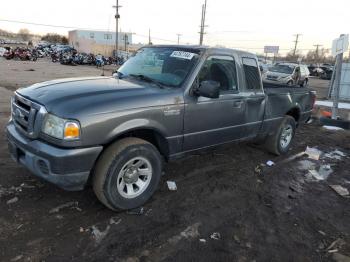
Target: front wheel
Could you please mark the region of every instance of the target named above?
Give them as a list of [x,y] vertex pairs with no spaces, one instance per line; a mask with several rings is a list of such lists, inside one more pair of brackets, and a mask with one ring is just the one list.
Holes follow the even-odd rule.
[[109,146],[100,157],[96,165],[93,176],[93,188],[97,197],[104,205],[113,210],[122,209],[130,209],[138,207],[145,203],[153,194],[157,188],[161,177],[162,163],[162,159],[156,147],[144,140],[137,138],[125,138]]
[[266,143],[266,147],[270,152],[274,154],[279,155],[287,153],[291,145],[292,140],[294,136],[296,128],[296,123],[293,117],[286,115],[288,116],[285,116],[278,129],[276,133],[268,137]]
[[300,87],[307,87],[308,83],[308,79],[305,79],[302,83],[301,81]]

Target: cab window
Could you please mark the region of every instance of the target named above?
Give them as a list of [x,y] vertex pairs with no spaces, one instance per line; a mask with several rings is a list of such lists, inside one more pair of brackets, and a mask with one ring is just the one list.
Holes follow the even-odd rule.
[[206,81],[210,80],[215,81],[220,83],[220,93],[227,92],[233,92],[238,90],[237,81],[236,65],[233,57],[229,56],[209,56],[205,62],[199,74],[199,82]]
[[242,59],[244,72],[246,81],[246,88],[249,89],[261,89],[261,82],[259,68],[256,59],[252,58],[244,57]]

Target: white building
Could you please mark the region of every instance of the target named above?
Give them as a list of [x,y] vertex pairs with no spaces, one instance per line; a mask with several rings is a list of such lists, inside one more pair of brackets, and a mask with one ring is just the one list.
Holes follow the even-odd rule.
[[[73,46],[79,52],[91,53],[96,54],[101,54],[107,56],[112,56],[115,49],[116,32],[100,31],[78,30],[74,30],[69,32],[68,36],[69,40],[69,44]],[[119,32],[118,37],[119,41],[118,42],[118,46],[119,50],[128,51],[128,46],[132,44],[132,33],[123,32]]]

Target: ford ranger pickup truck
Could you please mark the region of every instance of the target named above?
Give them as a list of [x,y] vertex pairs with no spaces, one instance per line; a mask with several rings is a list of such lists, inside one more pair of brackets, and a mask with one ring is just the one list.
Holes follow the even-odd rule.
[[290,147],[297,126],[305,122],[310,118],[315,99],[315,92],[308,88],[284,86],[263,85],[256,55],[236,50],[195,46],[167,45],[169,46],[147,46],[140,49],[111,77],[92,77],[55,80],[36,84],[17,90],[11,100],[11,117],[6,127],[9,150],[13,158],[36,175],[66,190],[81,190],[88,184],[92,183],[95,194],[104,205],[113,210],[135,208],[145,203],[155,191],[161,178],[163,163],[194,151],[231,142],[247,140],[261,141],[269,151],[277,155],[286,153]]

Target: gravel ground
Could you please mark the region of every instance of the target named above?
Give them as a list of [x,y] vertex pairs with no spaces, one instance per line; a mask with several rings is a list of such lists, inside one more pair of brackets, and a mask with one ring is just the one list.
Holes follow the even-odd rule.
[[[28,86],[35,83],[54,79],[74,77],[85,76],[102,76],[103,70],[94,66],[74,66],[62,65],[59,63],[54,63],[45,57],[34,62],[30,61],[7,60],[1,57],[0,58],[0,85],[13,91],[18,88]],[[111,75],[115,67],[110,65],[105,67],[104,75]]]
[[[18,72],[11,69],[1,70],[0,85],[7,88],[0,88],[0,259],[4,261],[334,261],[344,261],[350,257],[350,198],[341,197],[329,185],[340,185],[350,190],[350,131],[326,131],[316,122],[298,128],[293,146],[287,155],[276,157],[256,146],[245,144],[234,144],[203,152],[167,164],[159,189],[142,210],[115,212],[108,210],[97,201],[90,187],[80,192],[66,192],[38,179],[12,161],[8,153],[5,135],[3,131],[9,115],[8,99],[14,87],[25,85],[19,79],[30,81],[35,80],[21,74],[37,73],[36,81],[66,76],[65,70],[69,70],[67,76],[81,73],[93,68],[54,65],[55,69],[49,72],[45,62],[38,62],[34,71],[23,71],[26,63],[18,62]],[[314,179],[307,169],[318,169],[323,165],[330,165],[332,172],[326,180]],[[301,154],[307,146],[316,147],[324,152],[320,160],[312,160]],[[168,191],[166,180],[176,181],[178,191]],[[270,160],[276,164],[271,167],[261,165]],[[40,63],[46,66],[39,69]]]

